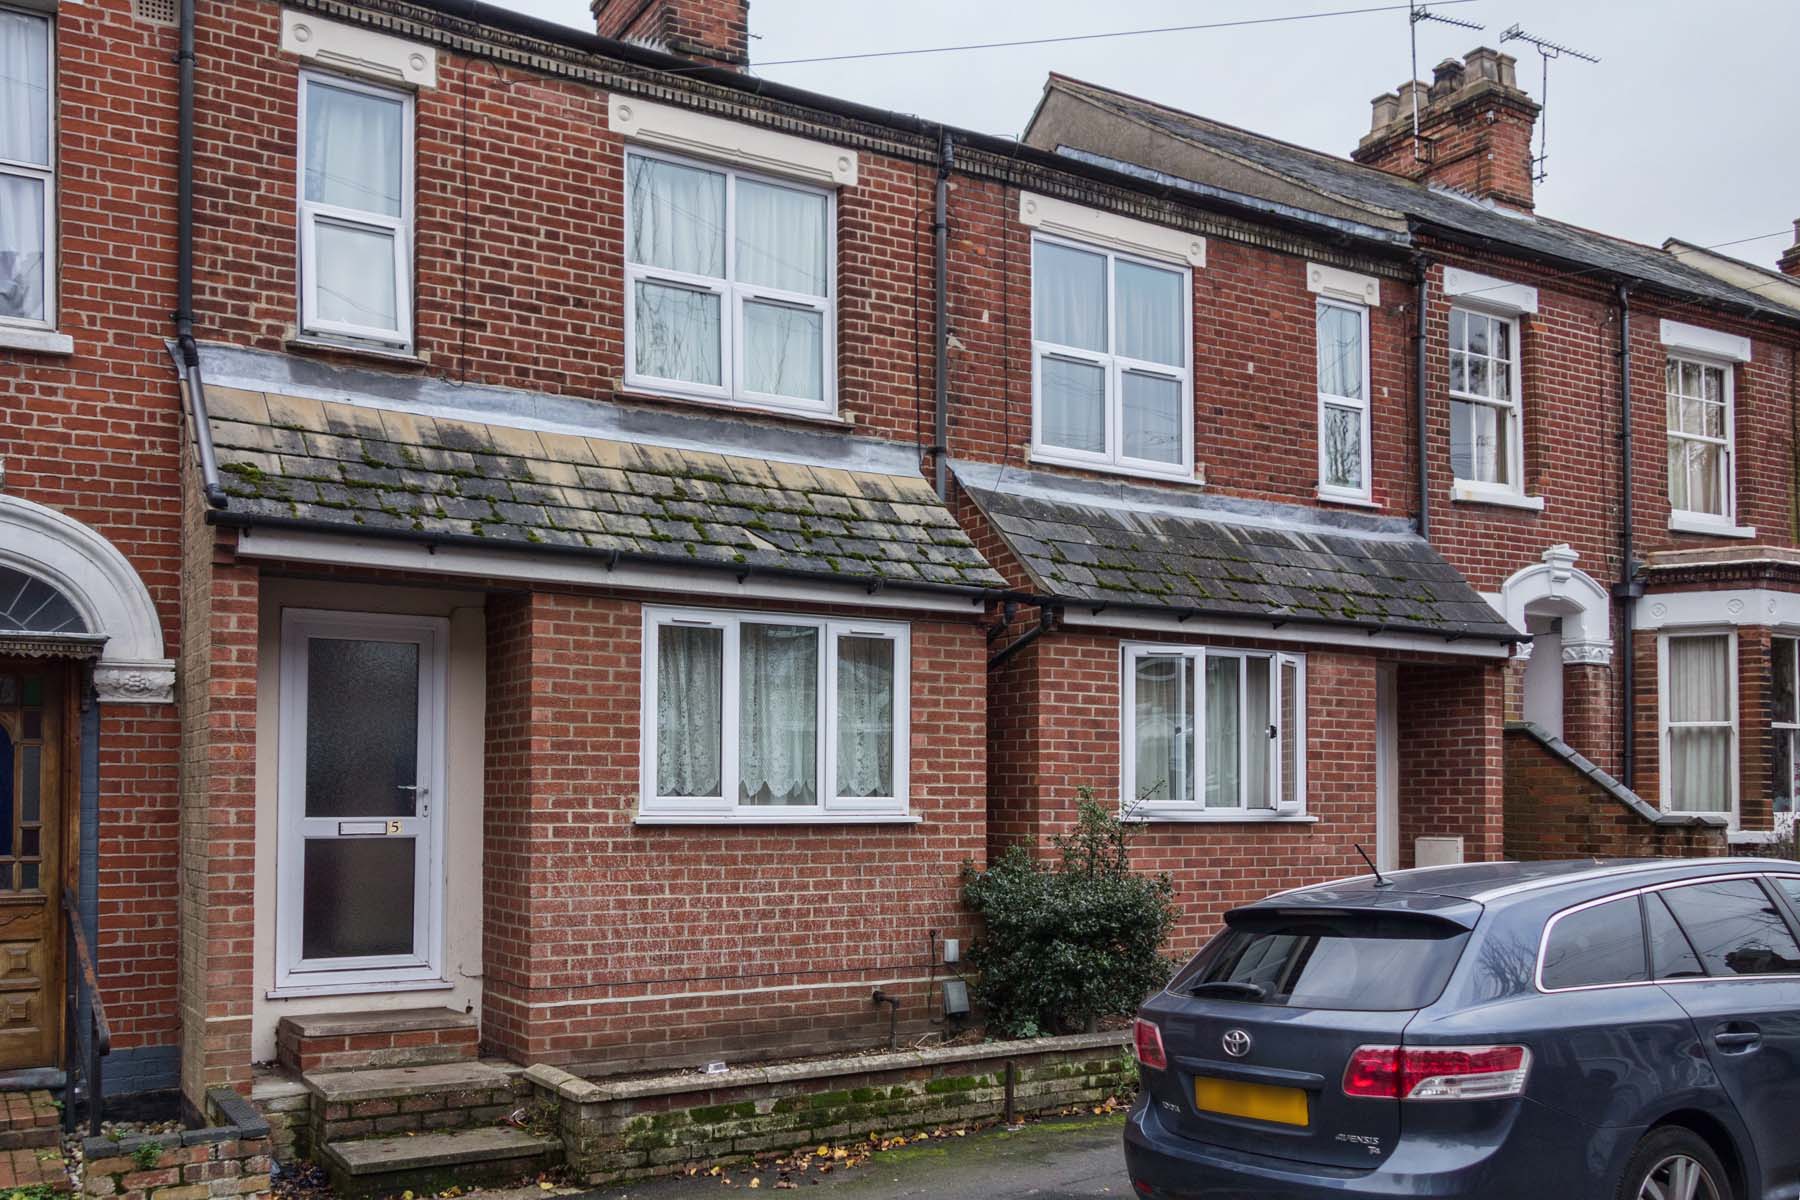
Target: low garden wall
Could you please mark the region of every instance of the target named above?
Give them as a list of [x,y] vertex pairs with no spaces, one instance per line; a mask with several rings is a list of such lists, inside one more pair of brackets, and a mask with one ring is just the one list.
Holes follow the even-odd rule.
[[547,1124],[553,1115],[563,1140],[568,1168],[578,1182],[594,1184],[650,1174],[685,1163],[724,1161],[840,1141],[995,1118],[1004,1113],[1007,1064],[1014,1066],[1014,1110],[1022,1114],[1093,1105],[1134,1086],[1136,1074],[1125,1031],[852,1056],[706,1074],[691,1072],[609,1082],[591,1082],[550,1066],[533,1066],[523,1075]]
[[228,1197],[266,1198],[271,1192],[270,1127],[250,1103],[229,1089],[216,1089],[207,1095],[208,1118],[216,1123],[204,1128],[118,1139],[92,1137],[83,1142],[82,1193],[87,1197],[115,1197],[121,1200],[209,1200]]

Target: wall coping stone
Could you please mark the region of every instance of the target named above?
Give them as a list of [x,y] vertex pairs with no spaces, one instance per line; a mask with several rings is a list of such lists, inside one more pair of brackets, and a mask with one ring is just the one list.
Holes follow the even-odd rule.
[[1128,1029],[1056,1037],[989,1042],[973,1045],[842,1057],[760,1067],[738,1068],[715,1074],[703,1074],[692,1071],[600,1084],[544,1064],[531,1065],[523,1074],[529,1082],[572,1102],[590,1104],[676,1094],[685,1092],[725,1090],[796,1081],[941,1066],[948,1064],[1126,1046],[1131,1041]]
[[1703,814],[1678,814],[1665,812],[1646,801],[1558,737],[1539,725],[1528,721],[1508,721],[1505,727],[1507,732],[1529,736],[1636,815],[1651,824],[1666,827],[1728,827],[1729,819],[1723,815]]

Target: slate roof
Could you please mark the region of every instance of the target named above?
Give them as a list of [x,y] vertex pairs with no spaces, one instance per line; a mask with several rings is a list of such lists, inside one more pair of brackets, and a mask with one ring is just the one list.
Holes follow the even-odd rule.
[[1195,612],[1216,617],[1345,625],[1373,630],[1502,641],[1519,641],[1518,634],[1433,547],[1401,521],[1352,517],[1294,506],[1246,503],[1199,496],[1189,497],[1127,484],[1100,484],[1027,471],[958,463],[958,480],[1043,593],[1082,603]]
[[525,429],[292,395],[208,385],[213,437],[232,522],[337,526],[346,532],[451,541],[477,538],[522,549],[557,547],[727,569],[773,567],[900,586],[951,584],[985,589],[1005,586],[923,478]]
[[[1298,184],[1382,214],[1398,215],[1457,233],[1491,239],[1532,256],[1551,256],[1593,271],[1633,278],[1663,289],[1729,305],[1750,305],[1765,314],[1792,321],[1795,311],[1754,291],[1742,289],[1686,264],[1665,250],[1613,237],[1538,215],[1508,212],[1462,196],[1397,177],[1386,172],[1066,77],[1053,76],[1051,83],[1115,115],[1256,166]],[[1124,166],[1096,154],[1076,154],[1081,159],[1103,165]]]

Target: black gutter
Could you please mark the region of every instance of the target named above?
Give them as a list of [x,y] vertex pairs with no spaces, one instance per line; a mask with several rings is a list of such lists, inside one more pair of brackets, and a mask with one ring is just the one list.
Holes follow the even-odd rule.
[[[1505,633],[1477,633],[1464,630],[1448,631],[1428,626],[1402,625],[1381,621],[1317,618],[1290,613],[1282,616],[1247,614],[1238,610],[1223,610],[1194,606],[1177,606],[1130,602],[1101,601],[1083,597],[1032,596],[1031,603],[1068,610],[1086,609],[1093,617],[1115,609],[1131,612],[1146,612],[1174,619],[1178,625],[1191,619],[1202,618],[1239,622],[1251,625],[1266,623],[1274,630],[1290,625],[1361,631],[1371,636],[1390,635],[1442,639],[1446,644],[1473,639],[1503,645],[1514,645],[1531,640],[1529,636],[1510,630]],[[1242,636],[1255,636],[1248,631]]]
[[1414,376],[1417,431],[1416,436],[1418,503],[1417,525],[1419,537],[1429,543],[1429,439],[1428,430],[1427,351],[1429,324],[1429,276],[1430,260],[1423,253],[1414,256],[1414,274],[1416,315]]
[[777,566],[699,562],[693,558],[548,543],[528,543],[469,534],[358,526],[306,518],[264,516],[237,511],[213,511],[205,514],[208,525],[239,530],[270,529],[303,533],[316,533],[345,538],[368,538],[417,544],[432,550],[438,546],[515,552],[525,556],[573,558],[602,561],[609,569],[621,563],[673,568],[710,570],[737,575],[740,581],[751,576],[858,587],[870,595],[890,590],[965,597],[975,604],[1007,602],[1039,603],[1034,595],[1006,589],[923,580],[897,580],[878,577],[860,577],[820,570]]
[[1611,591],[1619,613],[1621,636],[1617,653],[1621,658],[1621,704],[1623,739],[1621,758],[1621,780],[1627,789],[1634,785],[1636,724],[1634,630],[1635,603],[1645,593],[1635,553],[1633,465],[1633,438],[1630,341],[1631,329],[1630,287],[1622,282],[1616,292],[1619,311],[1620,431],[1622,469],[1621,500],[1621,557],[1620,578]]
[[987,668],[990,672],[997,669],[1013,656],[1046,634],[1054,631],[1059,609],[1046,599],[1039,598],[1039,619],[1036,625],[1024,632],[1010,643],[989,657]]
[[197,344],[193,334],[193,225],[195,0],[180,0],[178,66],[178,289],[176,310],[172,315],[176,335],[175,362],[188,399],[200,461],[203,491],[210,506],[223,510],[229,501],[220,483]]
[[949,367],[948,280],[948,209],[950,180],[954,159],[954,136],[948,128],[942,128],[939,137],[939,167],[935,189],[934,212],[934,443],[932,447],[936,493],[940,500],[948,500],[948,412],[949,400],[948,377]]

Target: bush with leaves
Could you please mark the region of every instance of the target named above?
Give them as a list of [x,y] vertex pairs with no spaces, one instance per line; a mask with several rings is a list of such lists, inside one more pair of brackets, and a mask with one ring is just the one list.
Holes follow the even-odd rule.
[[990,1030],[1003,1036],[1026,1037],[1081,1031],[1102,1016],[1132,1014],[1144,998],[1167,981],[1175,964],[1161,952],[1175,920],[1172,883],[1167,875],[1147,876],[1130,871],[1127,827],[1082,787],[1075,829],[1053,840],[1057,854],[1046,861],[1015,844],[984,872],[964,866],[965,903],[984,921],[985,931],[969,948],[969,963],[979,973],[972,988],[987,1013]]

